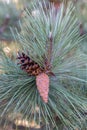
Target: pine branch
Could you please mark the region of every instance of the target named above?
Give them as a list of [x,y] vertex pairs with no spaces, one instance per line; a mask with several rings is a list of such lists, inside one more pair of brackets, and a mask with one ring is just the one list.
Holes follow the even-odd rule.
[[[22,30],[20,34],[16,29],[16,34],[12,31],[15,39],[19,41],[20,47],[20,52],[25,53],[22,60],[20,56],[21,65],[18,65],[18,60],[13,61],[4,54],[2,52],[2,62],[0,63],[2,74],[0,74],[0,102],[6,99],[6,102],[0,108],[1,116],[11,111],[15,112],[19,112],[23,114],[24,118],[30,119],[28,121],[35,120],[40,126],[41,122],[46,125],[48,129],[52,123],[52,127],[56,127],[58,130],[58,125],[55,117],[57,116],[60,121],[64,124],[71,129],[82,128],[82,124],[85,123],[84,116],[85,111],[87,111],[87,104],[86,99],[84,94],[80,91],[82,86],[87,83],[86,76],[87,71],[86,66],[87,62],[87,58],[83,53],[79,52],[81,43],[84,37],[79,35],[79,26],[76,25],[78,21],[76,17],[73,13],[74,9],[71,3],[67,9],[65,15],[63,15],[64,8],[62,5],[60,10],[56,15],[56,10],[53,5],[49,5],[49,9],[44,10],[42,3],[38,1],[38,4],[35,3],[27,9],[25,10],[24,15],[24,24],[19,23]],[[37,76],[30,75],[28,71],[32,71],[29,67],[33,68],[35,64],[42,68],[44,71],[40,72],[46,74],[50,81],[49,89],[48,102],[46,103],[43,101],[38,90],[37,82],[36,80]],[[47,67],[48,65],[51,66],[50,72],[54,72],[52,73],[56,76],[53,76],[45,70],[45,66]],[[33,15],[32,11],[37,11],[36,15]],[[44,65],[46,59],[48,63]],[[21,66],[26,68],[21,70]],[[33,61],[31,66],[30,60]],[[44,1],[45,6],[46,8],[46,4]],[[50,32],[52,34],[49,36]],[[27,72],[27,67],[29,69]],[[38,110],[36,109],[38,106]],[[34,71],[35,67],[32,72]],[[27,58],[27,63],[26,61]]]

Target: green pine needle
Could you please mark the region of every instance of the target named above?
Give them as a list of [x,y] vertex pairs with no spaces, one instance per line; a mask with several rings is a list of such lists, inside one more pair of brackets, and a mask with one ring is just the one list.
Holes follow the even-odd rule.
[[[43,67],[44,61],[44,56],[49,61],[53,72],[55,76],[50,76],[49,99],[47,105],[43,102],[38,92],[34,76],[29,76],[27,73],[20,69],[16,62],[13,61],[9,58],[2,52],[2,62],[0,63],[1,69],[4,72],[0,76],[0,102],[6,101],[0,107],[1,116],[9,112],[19,112],[23,114],[23,117],[28,119],[29,121],[34,120],[39,124],[41,123],[46,124],[47,128],[50,127],[50,124],[58,130],[58,125],[55,117],[57,116],[62,123],[71,128],[81,128],[84,121],[85,123],[84,114],[87,109],[87,102],[85,96],[81,92],[81,85],[87,84],[86,75],[86,70],[87,59],[85,55],[79,52],[80,44],[84,37],[80,37],[78,29],[77,19],[73,12],[74,8],[71,3],[67,9],[65,16],[63,16],[63,5],[57,13],[53,5],[49,5],[49,9],[46,8],[44,9],[41,2],[38,2],[38,5],[34,4],[31,8],[31,5],[24,13],[24,24],[20,24],[21,29],[21,33],[17,33],[17,38],[13,32],[15,40],[18,40],[21,46],[20,50],[26,54],[41,66]],[[33,15],[32,11],[36,11],[36,15]],[[43,6],[46,6],[45,2]],[[49,48],[51,49],[49,54]],[[38,112],[36,109],[38,106]]]

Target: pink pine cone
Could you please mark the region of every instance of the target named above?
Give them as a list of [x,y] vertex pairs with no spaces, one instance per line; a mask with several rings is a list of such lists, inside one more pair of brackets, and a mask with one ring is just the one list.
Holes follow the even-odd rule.
[[39,92],[40,95],[45,103],[49,102],[48,101],[49,85],[49,78],[47,74],[43,73],[42,73],[37,76],[36,77],[36,82],[37,88]]

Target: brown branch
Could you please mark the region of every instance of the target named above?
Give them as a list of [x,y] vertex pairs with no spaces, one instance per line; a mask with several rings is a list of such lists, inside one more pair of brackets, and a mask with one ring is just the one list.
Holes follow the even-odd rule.
[[3,23],[0,28],[0,34],[2,34],[4,32],[8,25],[10,20],[10,16],[8,15],[7,15]]
[[84,28],[82,22],[79,26],[80,33],[80,37],[81,36],[85,34]]

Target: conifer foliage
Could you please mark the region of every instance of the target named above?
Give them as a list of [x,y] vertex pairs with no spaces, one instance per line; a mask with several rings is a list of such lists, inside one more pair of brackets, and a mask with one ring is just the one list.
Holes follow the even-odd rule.
[[[85,123],[84,114],[87,109],[87,103],[85,98],[80,91],[82,86],[86,83],[86,69],[87,59],[84,54],[79,52],[80,44],[83,39],[79,34],[78,28],[77,19],[73,12],[74,8],[71,3],[67,9],[65,15],[63,12],[64,8],[62,4],[60,8],[57,13],[55,7],[51,4],[49,4],[49,8],[46,7],[46,3],[44,1],[44,9],[42,2],[37,2],[39,3],[34,3],[25,10],[23,17],[23,24],[20,23],[21,33],[16,30],[16,34],[12,31],[14,37],[20,45],[19,55],[15,54],[15,62],[5,55],[3,51],[0,51],[2,58],[2,62],[0,62],[0,69],[2,72],[0,75],[0,103],[3,102],[0,106],[0,112],[1,116],[12,111],[13,112],[19,112],[23,114],[24,118],[26,118],[30,121],[33,120],[40,124],[42,123],[46,125],[46,130],[50,129],[50,123],[53,128],[58,129],[58,124],[55,118],[56,116],[64,124],[70,128],[70,129],[74,128],[82,128],[82,124]],[[38,68],[38,74],[36,72]],[[36,109],[38,106],[38,110]]]

